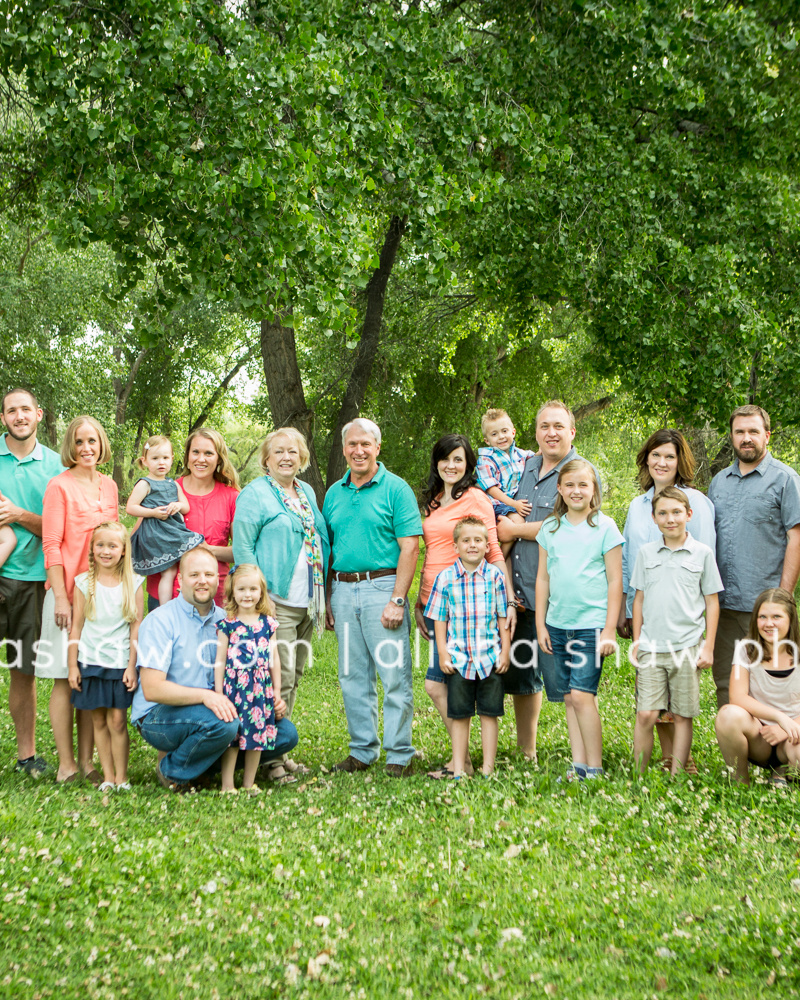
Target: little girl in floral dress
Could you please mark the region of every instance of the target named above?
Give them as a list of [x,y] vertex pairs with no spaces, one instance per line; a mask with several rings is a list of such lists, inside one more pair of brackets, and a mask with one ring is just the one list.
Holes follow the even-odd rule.
[[239,752],[244,751],[244,775],[242,788],[257,794],[255,779],[262,751],[274,750],[277,731],[275,709],[285,713],[285,704],[280,697],[280,662],[275,635],[278,627],[265,579],[259,568],[252,564],[242,564],[231,568],[225,583],[225,608],[227,615],[217,626],[218,642],[215,666],[215,689],[226,696],[236,708],[240,722],[239,736],[221,758],[222,792],[235,792],[234,773]]

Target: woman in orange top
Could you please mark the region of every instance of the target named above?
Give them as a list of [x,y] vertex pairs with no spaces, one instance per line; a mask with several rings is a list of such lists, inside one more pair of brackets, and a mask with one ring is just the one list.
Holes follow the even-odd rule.
[[78,745],[78,763],[75,759],[73,741],[73,718],[68,679],[67,648],[72,619],[73,588],[76,576],[88,570],[88,551],[92,530],[101,523],[119,520],[118,491],[113,479],[99,472],[97,466],[110,460],[111,450],[105,430],[94,418],[84,415],[74,419],[67,429],[61,446],[61,459],[67,470],[49,481],[43,500],[42,540],[47,577],[41,638],[37,652],[36,676],[52,678],[54,682],[49,705],[50,716],[59,762],[57,782],[76,780],[79,769],[91,781],[99,784],[100,776],[93,766],[93,734],[91,712],[77,711]]
[[[423,496],[424,518],[423,531],[425,550],[420,589],[415,608],[415,619],[421,635],[431,644],[432,655],[425,682],[425,689],[440,714],[449,733],[451,724],[447,714],[447,676],[440,670],[432,620],[424,617],[423,612],[434,580],[438,573],[454,563],[456,558],[453,539],[453,530],[456,523],[466,516],[478,517],[487,527],[489,538],[488,561],[504,571],[509,602],[514,600],[513,584],[498,542],[494,509],[488,496],[475,485],[476,456],[467,438],[459,434],[446,434],[434,445],[427,488]],[[443,778],[452,773],[452,760],[443,767],[428,774],[432,777]],[[516,607],[510,604],[507,622],[512,631],[516,620]],[[463,766],[466,773],[474,773],[468,757]]]

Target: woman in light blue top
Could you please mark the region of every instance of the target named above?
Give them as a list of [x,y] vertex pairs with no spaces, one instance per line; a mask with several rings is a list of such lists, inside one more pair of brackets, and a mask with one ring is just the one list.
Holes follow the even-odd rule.
[[[692,537],[716,551],[715,514],[713,504],[704,494],[691,487],[695,471],[695,461],[687,441],[681,431],[671,428],[661,428],[649,437],[637,455],[638,480],[644,492],[630,503],[624,529],[625,544],[623,548],[623,585],[625,596],[617,630],[621,638],[630,638],[632,633],[632,608],[635,592],[630,586],[630,580],[639,550],[643,544],[660,540],[660,532],[652,517],[652,499],[668,486],[676,486],[686,493],[693,511],[689,529]],[[657,725],[665,767],[672,761],[672,716],[666,710]],[[694,765],[690,758],[687,769],[693,769]]]
[[[311,637],[315,627],[319,634],[325,626],[325,578],[330,552],[328,530],[311,487],[297,478],[297,474],[308,467],[310,455],[304,435],[294,428],[282,427],[270,433],[262,446],[260,464],[266,475],[246,485],[238,497],[233,525],[233,554],[235,562],[256,564],[266,578],[270,596],[275,603],[278,628],[276,633],[281,655],[281,697],[286,703],[286,718],[290,719],[299,683],[309,654]],[[271,762],[269,778],[280,783],[296,780],[293,773],[308,771],[304,766],[288,760]]]

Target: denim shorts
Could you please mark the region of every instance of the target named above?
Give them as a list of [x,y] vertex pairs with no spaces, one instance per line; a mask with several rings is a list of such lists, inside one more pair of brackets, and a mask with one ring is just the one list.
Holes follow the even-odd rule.
[[562,629],[548,624],[547,628],[550,636],[556,667],[557,686],[562,695],[574,690],[596,695],[602,671],[603,658],[597,655],[597,642],[600,629]]
[[447,684],[449,680],[449,675],[444,674],[440,668],[439,661],[438,648],[435,639],[435,620],[424,615],[424,621],[428,632],[431,637],[430,644],[430,649],[429,664],[425,679],[436,682]]
[[498,502],[493,505],[496,521],[499,517],[517,513],[515,508],[502,502]]
[[449,677],[447,692],[447,710],[448,718],[455,719],[472,718],[476,713],[480,716],[500,717],[504,714],[504,695],[501,675],[493,672],[483,679],[467,680],[457,672]]
[[555,688],[554,678],[548,678],[543,671],[544,665],[553,659],[540,650],[536,641],[535,615],[533,611],[519,609],[516,628],[511,644],[510,664],[507,672],[501,676],[505,693],[513,695],[532,695],[541,692],[546,681],[553,681],[547,683],[547,696],[549,701],[562,700]]

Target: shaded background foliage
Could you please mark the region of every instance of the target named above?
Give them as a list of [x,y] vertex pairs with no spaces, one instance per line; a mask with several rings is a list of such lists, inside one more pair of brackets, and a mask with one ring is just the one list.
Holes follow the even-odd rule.
[[690,436],[705,478],[727,458],[721,441],[729,408],[748,399],[767,406],[782,431],[775,443],[791,458],[799,407],[793,387],[798,351],[798,64],[795,4],[738,5],[650,0],[614,5],[586,2],[355,3],[342,0],[224,3],[140,0],[125,4],[2,0],[0,9],[0,342],[7,382],[30,381],[43,396],[51,441],[65,417],[86,408],[114,427],[115,476],[124,488],[138,440],[156,430],[181,438],[199,419],[227,430],[246,477],[253,474],[252,449],[265,427],[290,422],[307,432],[315,445],[309,480],[320,493],[342,470],[337,429],[359,411],[383,424],[389,465],[417,485],[424,479],[431,443],[444,431],[460,430],[479,440],[479,415],[490,404],[511,411],[522,444],[532,444],[534,412],[544,399],[563,395],[579,413],[584,451],[592,447],[621,505],[630,490],[631,451],[656,422],[678,422]]

